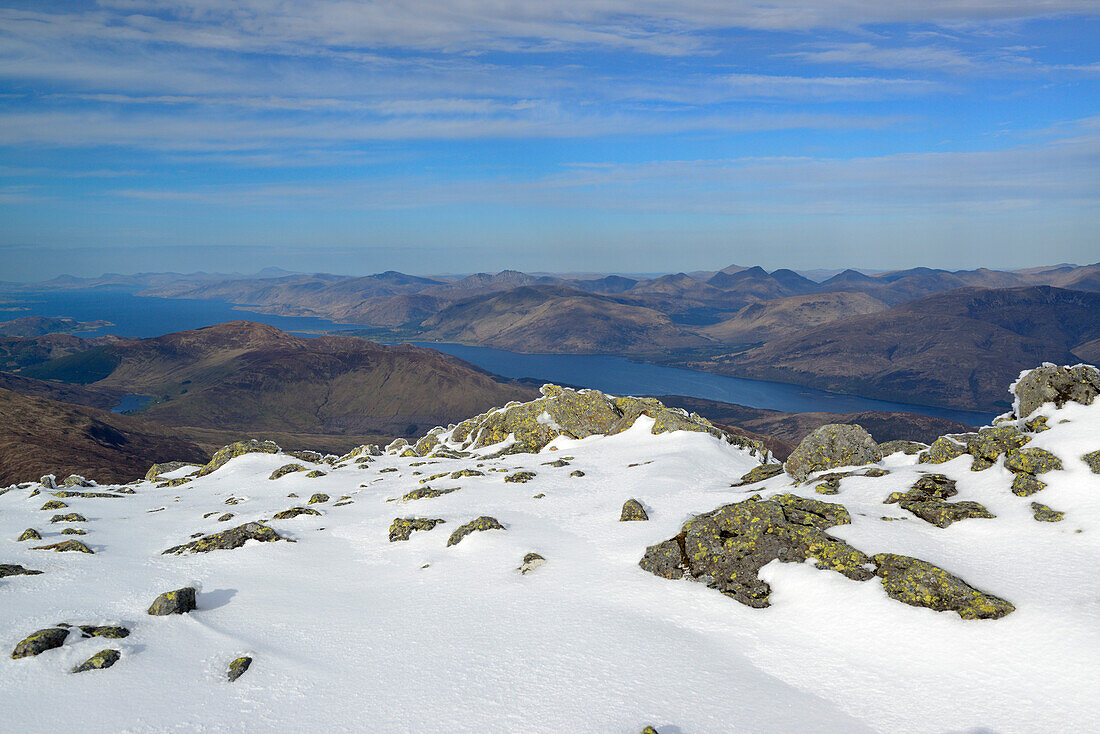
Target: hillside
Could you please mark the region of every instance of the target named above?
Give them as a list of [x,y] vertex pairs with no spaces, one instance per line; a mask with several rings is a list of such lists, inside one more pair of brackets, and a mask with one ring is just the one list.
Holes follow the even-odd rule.
[[164,424],[214,429],[261,430],[307,433],[409,435],[438,424],[445,424],[500,403],[531,396],[533,387],[491,376],[455,358],[410,346],[385,346],[353,337],[324,337],[313,339],[295,337],[269,326],[247,322],[232,322],[207,328],[119,343],[27,369],[26,376],[87,384],[93,387],[157,397],[157,401],[140,413],[142,417]]
[[117,337],[109,336],[85,338],[65,333],[50,333],[39,336],[29,337],[0,337],[0,370],[11,370],[33,365],[75,354],[118,341]]
[[965,289],[923,298],[877,313],[854,316],[774,340],[746,352],[717,358],[695,366],[737,376],[766,379],[891,400],[978,410],[996,410],[1008,405],[1003,385],[1027,366],[1046,361],[1075,363],[1074,349],[1100,337],[1100,294],[1071,291],[1044,286],[1006,289]]
[[881,311],[887,308],[885,303],[865,294],[849,292],[830,293],[785,297],[754,303],[744,307],[732,317],[710,326],[702,327],[701,332],[718,342],[729,344],[758,343],[793,332],[818,326],[850,316]]
[[[729,732],[733,734],[991,732],[1082,732],[1094,729],[1100,548],[1099,373],[1070,400],[1035,407],[1045,427],[1015,414],[979,434],[943,439],[923,457],[889,453],[845,426],[811,439],[784,466],[699,419],[654,403],[548,387],[540,397],[424,437],[415,451],[402,443],[317,464],[262,444],[233,446],[195,477],[189,467],[126,487],[95,487],[107,497],[62,495],[38,483],[0,490],[0,535],[5,541],[0,623],[0,701],[21,701],[29,691],[50,691],[50,705],[9,705],[4,719],[13,731],[70,731],[85,721],[104,731],[166,731],[217,722],[219,729],[343,731],[368,721],[371,731],[571,732]],[[1023,390],[1029,404],[1054,381]],[[101,669],[71,673],[97,654]],[[46,500],[64,502],[64,510],[40,510]],[[514,436],[507,454],[495,438]],[[16,542],[29,527],[42,537]]]
[[203,461],[207,455],[198,445],[180,438],[174,430],[124,416],[116,415],[92,408],[25,396],[0,388],[0,484],[36,479],[46,473],[56,473],[59,478],[72,474],[79,474],[101,482],[125,482],[142,477],[152,463],[171,460]]
[[69,318],[55,318],[35,316],[25,316],[6,321],[0,321],[0,337],[35,337],[53,333],[68,333],[78,331],[86,331],[111,326],[107,321],[82,322]]

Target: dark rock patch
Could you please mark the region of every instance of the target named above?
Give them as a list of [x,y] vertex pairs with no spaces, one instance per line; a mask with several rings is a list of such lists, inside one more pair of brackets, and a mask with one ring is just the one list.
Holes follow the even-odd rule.
[[120,659],[121,655],[118,650],[110,649],[106,649],[100,651],[79,665],[72,669],[71,673],[78,673],[93,670],[110,668]]
[[414,531],[431,531],[436,525],[446,522],[442,519],[420,518],[395,518],[390,527],[389,532],[389,542],[406,541],[410,539],[411,535]]
[[235,528],[201,537],[197,540],[165,550],[161,554],[172,554],[179,555],[185,552],[196,553],[227,549],[235,549],[241,547],[249,540],[255,540],[261,542],[272,542],[286,539],[271,528],[258,522],[249,522]]
[[148,615],[163,616],[188,613],[196,609],[196,589],[192,587],[184,587],[176,590],[165,592],[158,596],[147,610]]
[[466,536],[474,532],[493,530],[507,530],[502,524],[494,518],[487,516],[482,516],[460,526],[452,533],[447,542],[448,547],[455,545],[462,541]]
[[649,521],[648,516],[644,508],[638,500],[631,498],[626,501],[622,507],[620,521]]

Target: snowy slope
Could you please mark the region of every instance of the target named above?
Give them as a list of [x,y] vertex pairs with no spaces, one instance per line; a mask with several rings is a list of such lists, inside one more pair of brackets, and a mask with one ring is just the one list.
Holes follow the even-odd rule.
[[[133,634],[122,640],[68,638],[65,646],[23,659],[0,658],[0,728],[7,732],[311,731],[636,732],[651,724],[662,734],[717,732],[1096,732],[1094,705],[1100,684],[1100,480],[1078,457],[1100,447],[1100,400],[1094,405],[1043,406],[1051,427],[1028,444],[1057,453],[1066,469],[1043,475],[1050,487],[1027,499],[1009,493],[1012,474],[999,465],[975,474],[968,455],[933,468],[959,481],[959,500],[979,500],[997,516],[935,527],[882,500],[892,491],[905,491],[927,467],[900,453],[883,461],[888,477],[846,477],[836,497],[823,497],[783,475],[750,487],[729,487],[759,460],[705,433],[652,434],[647,416],[621,435],[557,440],[541,452],[486,460],[382,456],[363,466],[349,464],[314,479],[299,471],[271,481],[270,472],[293,459],[281,454],[247,454],[184,486],[160,489],[145,481],[123,498],[67,499],[66,510],[40,511],[51,492],[18,487],[0,496],[0,560],[45,572],[0,579],[0,641],[10,649],[28,634],[56,623],[125,625]],[[1000,620],[970,621],[891,600],[876,580],[859,583],[805,564],[769,564],[761,575],[773,586],[770,608],[754,610],[697,583],[662,579],[637,567],[646,547],[673,536],[691,516],[749,496],[791,492],[846,505],[854,522],[828,531],[870,554],[885,551],[921,557],[1014,604],[1017,610]],[[314,507],[324,514],[268,523],[295,542],[257,543],[195,555],[161,555],[170,546],[301,505],[317,491],[332,498]],[[68,539],[49,519],[56,512],[80,512],[93,555],[32,550],[32,546]],[[155,618],[144,611],[159,593],[189,585],[199,588],[196,612]],[[478,466],[487,476],[432,480],[430,487],[462,489],[437,498],[395,502],[428,475]],[[389,525],[397,517],[443,518],[446,522],[405,542],[388,542]],[[454,528],[483,514],[497,518],[508,529],[473,533],[453,548],[445,545]],[[121,650],[121,661],[108,670],[69,674],[71,668],[107,646]],[[650,522],[618,522],[621,505],[631,496],[643,502]],[[1067,514],[1060,523],[1036,523],[1029,507],[1035,499]],[[235,683],[225,681],[226,665],[242,654],[255,658],[251,668]],[[548,562],[525,576],[516,569],[532,550]],[[504,476],[522,468],[538,475],[528,483],[505,483]],[[42,531],[42,542],[15,542],[27,526]],[[543,463],[572,456],[563,468]],[[353,504],[333,506],[345,494]]]

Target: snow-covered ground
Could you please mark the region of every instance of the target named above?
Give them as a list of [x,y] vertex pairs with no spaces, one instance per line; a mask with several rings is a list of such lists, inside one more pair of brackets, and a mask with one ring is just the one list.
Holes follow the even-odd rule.
[[[622,435],[557,440],[541,452],[492,460],[381,457],[361,467],[353,463],[313,479],[300,472],[269,481],[270,472],[293,459],[284,455],[248,454],[185,486],[159,489],[145,481],[123,498],[68,499],[66,510],[41,511],[50,493],[17,488],[0,497],[0,560],[45,572],[0,580],[0,641],[10,651],[26,634],[56,624],[121,624],[133,632],[125,640],[83,639],[74,632],[63,647],[24,659],[0,658],[0,730],[23,732],[273,731],[470,732],[638,732],[647,724],[664,734],[718,732],[1098,732],[1095,707],[1100,688],[1100,480],[1078,457],[1100,447],[1100,402],[1093,406],[1044,407],[1052,427],[1029,443],[1059,455],[1066,469],[1042,475],[1050,487],[1027,499],[1009,493],[1012,474],[1001,466],[971,473],[969,455],[932,468],[899,453],[884,460],[889,477],[844,479],[838,496],[824,497],[781,476],[746,488],[729,485],[759,462],[741,450],[703,433],[651,434],[645,416]],[[854,522],[827,531],[869,554],[887,551],[921,557],[1014,604],[1017,610],[1000,620],[971,621],[890,600],[877,580],[858,582],[803,564],[769,564],[761,574],[773,587],[770,608],[752,609],[699,583],[661,579],[637,567],[645,548],[674,535],[689,517],[750,496],[791,491],[847,506]],[[882,500],[930,469],[959,480],[959,500],[978,500],[997,516],[937,528]],[[176,557],[161,550],[302,504],[319,491],[332,499],[312,506],[323,514],[268,523],[293,540]],[[155,618],[144,611],[161,591],[197,586],[199,609],[189,614]],[[428,475],[478,466],[487,476],[433,480],[430,487],[462,489],[437,498],[395,503]],[[396,517],[443,518],[446,522],[405,542],[388,542],[388,528]],[[456,546],[445,547],[451,531],[482,514],[494,517],[508,529],[472,533]],[[110,669],[71,674],[72,667],[107,646],[121,650],[121,660]],[[80,512],[86,536],[60,535],[54,512]],[[86,542],[95,555],[35,550],[31,547],[72,538]],[[621,504],[633,496],[645,505],[649,522],[619,522]],[[1062,523],[1035,522],[1031,500],[1067,512]],[[243,654],[255,660],[235,683],[226,682],[226,665]],[[529,551],[543,555],[548,563],[524,576],[516,569]],[[528,483],[508,483],[492,468],[536,472]],[[27,526],[43,532],[42,542],[15,542]],[[543,463],[572,456],[563,468]],[[353,504],[333,506],[345,494]]]

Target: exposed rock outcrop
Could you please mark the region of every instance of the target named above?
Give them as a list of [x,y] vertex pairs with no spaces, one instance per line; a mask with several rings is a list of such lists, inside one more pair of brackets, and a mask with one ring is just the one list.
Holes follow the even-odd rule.
[[482,516],[460,526],[452,533],[447,542],[448,547],[456,545],[471,533],[492,530],[506,530],[506,527],[493,517],[486,516]]
[[885,590],[890,597],[909,605],[929,608],[938,611],[954,611],[964,619],[998,619],[1015,610],[1014,606],[1005,600],[979,591],[949,572],[922,560],[906,556],[891,554],[879,554],[873,557],[876,569],[875,574],[881,578]]
[[120,651],[112,649],[105,649],[98,652],[82,663],[72,669],[71,673],[76,673],[109,668],[115,664],[121,657]]
[[198,470],[196,476],[205,476],[215,471],[233,458],[250,453],[262,453],[275,454],[280,452],[280,447],[272,441],[260,441],[253,439],[252,440],[235,442],[220,449],[214,454],[208,463]]
[[799,482],[803,481],[815,472],[846,466],[857,466],[881,461],[882,453],[877,444],[868,432],[858,425],[828,424],[817,429],[807,436],[790,455],[785,464],[785,471]]
[[623,506],[621,512],[620,521],[624,522],[629,521],[648,521],[649,518],[643,506],[638,500],[631,498],[626,501]]
[[36,656],[48,650],[57,648],[63,645],[69,633],[68,629],[57,627],[39,630],[26,637],[16,645],[11,655],[13,659]]
[[208,552],[221,549],[235,549],[241,547],[249,540],[253,540],[261,542],[272,542],[285,539],[273,529],[258,522],[249,522],[237,527],[217,533],[207,535],[188,543],[167,549],[161,553],[179,555],[186,552],[195,553]]
[[957,494],[956,482],[942,474],[925,474],[906,492],[895,492],[885,500],[885,504],[896,503],[921,519],[943,529],[957,521],[969,518],[994,518],[995,516],[979,503],[970,501],[956,502],[946,502],[947,499]]
[[392,523],[389,530],[389,542],[408,541],[414,531],[431,531],[436,525],[446,522],[442,519],[438,518],[395,518]]
[[1100,391],[1100,370],[1090,365],[1059,366],[1048,363],[1022,374],[1011,388],[1016,397],[1015,414],[1017,418],[1028,418],[1034,411],[1045,403],[1049,402],[1060,408],[1070,401],[1090,406]]
[[192,587],[184,587],[179,589],[165,592],[158,596],[147,610],[148,615],[159,616],[188,613],[196,609],[196,589]]

